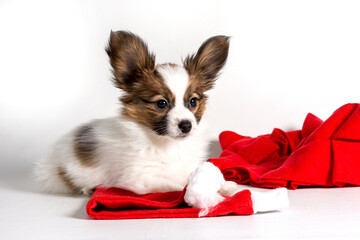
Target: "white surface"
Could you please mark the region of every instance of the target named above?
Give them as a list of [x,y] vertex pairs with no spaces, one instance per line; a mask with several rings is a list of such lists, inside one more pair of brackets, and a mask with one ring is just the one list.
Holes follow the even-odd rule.
[[[290,208],[276,212],[257,214],[250,216],[233,216],[197,219],[159,219],[137,220],[92,220],[86,215],[85,208],[88,197],[75,197],[43,194],[38,192],[35,184],[22,172],[12,173],[8,172],[12,177],[2,174],[0,180],[0,239],[4,240],[27,239],[135,239],[143,240],[148,239],[177,239],[181,240],[188,239],[295,239],[360,239],[360,188],[323,189],[319,188],[289,191]],[[21,175],[17,180],[13,180]]]
[[288,130],[300,128],[307,113],[311,112],[322,118],[327,118],[335,109],[348,102],[360,102],[360,57],[360,1],[309,0],[301,1],[245,1],[231,0],[133,1],[121,0],[95,1],[89,0],[79,1],[63,0],[55,1],[37,0],[31,1],[1,0],[0,5],[0,140],[1,164],[10,161],[15,164],[20,164],[24,161],[30,162],[45,155],[47,149],[56,139],[79,124],[94,118],[101,118],[116,115],[119,92],[110,82],[110,68],[104,48],[108,40],[110,30],[127,29],[139,34],[148,44],[150,49],[157,55],[157,62],[181,62],[181,58],[197,50],[201,43],[210,36],[221,34],[232,36],[228,62],[215,89],[211,94],[207,113],[211,128],[211,136],[215,139],[222,130],[233,130],[242,134],[254,136],[271,132],[274,127]]
[[308,189],[290,192],[290,210],[247,217],[229,217],[205,219],[152,220],[134,221],[92,221],[87,219],[84,210],[86,198],[64,197],[40,194],[23,187],[27,180],[21,177],[14,183],[6,174],[45,155],[48,148],[57,138],[78,124],[92,119],[111,116],[116,113],[118,92],[111,84],[108,60],[104,50],[111,29],[128,29],[138,34],[148,42],[149,48],[157,54],[157,62],[180,62],[181,58],[196,50],[205,39],[214,35],[223,34],[232,36],[228,63],[211,96],[207,112],[211,134],[215,140],[221,130],[233,130],[242,134],[253,136],[270,132],[275,127],[287,130],[300,128],[307,112],[311,112],[325,120],[335,109],[348,102],[360,102],[360,43],[360,1],[236,1],[211,0],[155,1],[72,1],[68,0],[56,1],[35,0],[31,1],[17,1],[1,0],[0,5],[0,175],[1,180],[0,199],[0,239],[76,239],[131,238],[126,236],[131,236],[135,239],[185,238],[232,239],[237,235],[250,238],[280,236],[315,237],[359,236],[360,188],[332,189]]

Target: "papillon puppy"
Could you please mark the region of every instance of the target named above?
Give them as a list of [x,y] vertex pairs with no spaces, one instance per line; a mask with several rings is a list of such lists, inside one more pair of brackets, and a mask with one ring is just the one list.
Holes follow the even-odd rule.
[[200,164],[208,159],[206,130],[201,122],[206,107],[207,97],[206,92],[212,88],[228,56],[229,38],[225,36],[218,36],[212,37],[205,41],[195,54],[187,56],[181,65],[169,63],[161,64],[156,64],[154,55],[148,51],[147,44],[135,34],[124,31],[111,32],[108,45],[106,49],[113,72],[113,83],[123,92],[119,99],[121,104],[120,115],[112,118],[97,120],[81,125],[60,139],[48,157],[37,164],[36,172],[38,177],[43,183],[44,189],[51,192],[68,193],[81,193],[90,194],[97,186],[108,187],[117,187],[141,194],[182,190],[187,184],[189,176]]

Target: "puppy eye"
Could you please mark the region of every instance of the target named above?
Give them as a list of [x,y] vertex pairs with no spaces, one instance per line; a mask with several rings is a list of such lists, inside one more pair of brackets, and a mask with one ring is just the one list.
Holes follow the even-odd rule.
[[159,100],[156,102],[158,108],[163,109],[167,107],[168,105],[167,101],[163,99]]
[[194,108],[198,105],[197,104],[198,99],[194,97],[195,98],[191,98],[189,103],[190,107]]

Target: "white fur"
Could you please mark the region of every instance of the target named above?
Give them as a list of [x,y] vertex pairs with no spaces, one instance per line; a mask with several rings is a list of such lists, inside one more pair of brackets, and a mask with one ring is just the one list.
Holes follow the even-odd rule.
[[168,132],[170,136],[175,137],[180,137],[184,135],[178,127],[178,124],[183,120],[187,120],[191,122],[192,128],[189,134],[191,134],[197,127],[197,123],[195,118],[193,114],[189,109],[184,106],[184,94],[188,86],[188,81],[189,75],[183,67],[177,66],[163,65],[157,69],[164,79],[166,84],[175,96],[175,107],[170,110],[168,114],[168,122],[169,120],[168,128]]
[[[183,106],[183,97],[188,81],[188,75],[182,67],[172,68],[164,67],[160,71],[169,86],[176,96],[176,106],[169,114],[169,118],[172,123],[169,129],[172,133],[171,137],[158,135],[152,130],[147,127],[121,115],[113,118],[98,120],[91,122],[97,144],[94,166],[89,167],[82,164],[75,156],[73,150],[73,142],[75,130],[64,136],[55,146],[51,154],[42,161],[38,162],[36,172],[39,179],[45,183],[43,185],[46,191],[67,193],[72,191],[60,178],[57,173],[58,166],[64,169],[74,185],[86,193],[90,190],[100,185],[107,187],[117,187],[129,190],[139,194],[144,194],[152,192],[161,192],[181,190],[186,186],[190,173],[194,171],[201,162],[207,160],[207,143],[206,132],[201,123],[197,126],[194,115]],[[178,121],[188,118],[194,126],[188,137],[182,138],[177,138],[180,134],[178,127]]]

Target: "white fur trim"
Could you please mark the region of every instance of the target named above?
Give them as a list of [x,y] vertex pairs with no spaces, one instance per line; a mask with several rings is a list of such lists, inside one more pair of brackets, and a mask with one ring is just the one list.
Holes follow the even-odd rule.
[[218,168],[211,163],[205,162],[200,164],[198,168],[189,176],[189,181],[184,199],[187,204],[193,207],[198,208],[202,208],[206,209],[219,203],[224,199],[219,193],[219,191],[225,182],[222,174]]
[[279,210],[284,209],[289,207],[288,190],[285,188],[280,188],[276,189],[263,192],[255,191],[251,191],[251,199],[252,197],[253,207],[254,213],[261,212],[266,212]]

